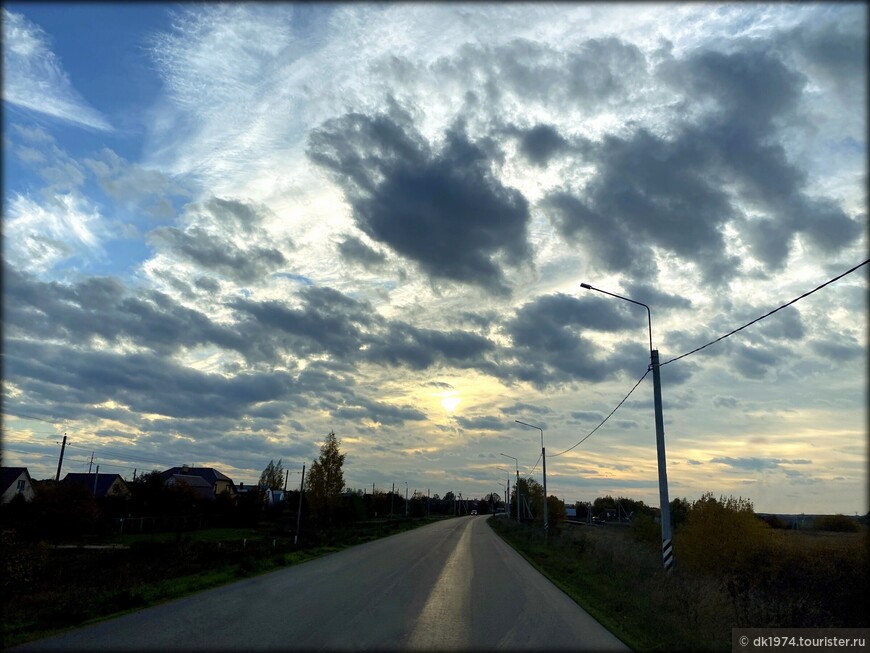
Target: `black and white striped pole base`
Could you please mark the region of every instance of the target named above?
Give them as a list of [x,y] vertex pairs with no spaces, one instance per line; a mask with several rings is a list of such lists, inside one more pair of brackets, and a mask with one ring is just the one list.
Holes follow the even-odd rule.
[[670,572],[674,564],[674,560],[672,540],[668,539],[662,542],[662,556],[664,569],[668,572]]

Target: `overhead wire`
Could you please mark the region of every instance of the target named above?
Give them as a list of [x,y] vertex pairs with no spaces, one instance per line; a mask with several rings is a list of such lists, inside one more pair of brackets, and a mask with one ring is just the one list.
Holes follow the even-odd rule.
[[650,372],[651,367],[648,367],[647,369],[625,396],[607,416],[591,431],[573,446],[561,452],[555,454],[551,454],[551,457],[555,457],[560,456],[571,451],[597,431],[625,402]]
[[706,344],[660,364],[660,367],[676,361],[698,352],[762,320],[787,307],[850,274],[861,267],[870,263],[870,258],[861,263],[807,292],[799,296],[771,311],[738,328],[733,330]]
[[[730,332],[706,344],[660,364],[659,367],[666,365],[698,352],[746,328],[807,297],[870,263],[870,258],[855,266],[807,292]],[[569,452],[578,446],[596,432],[624,403],[646,377],[652,369],[651,364],[646,371],[628,393],[606,417],[591,431],[573,446],[566,450],[555,454],[551,454],[551,457],[556,457]]]

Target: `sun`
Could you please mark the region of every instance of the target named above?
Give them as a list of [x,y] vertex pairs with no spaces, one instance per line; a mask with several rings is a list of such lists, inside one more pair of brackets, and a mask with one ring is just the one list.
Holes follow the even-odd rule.
[[461,398],[456,396],[449,396],[441,399],[441,403],[444,408],[449,412],[454,412],[461,401]]

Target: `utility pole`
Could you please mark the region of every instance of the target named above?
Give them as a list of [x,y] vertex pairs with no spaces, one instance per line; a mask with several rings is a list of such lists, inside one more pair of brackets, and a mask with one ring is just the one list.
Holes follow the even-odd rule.
[[408,495],[408,485],[406,481],[405,507],[405,515],[407,518],[409,514]]
[[586,283],[580,283],[581,287],[589,290],[593,290],[644,307],[648,315],[649,346],[650,354],[650,367],[653,372],[655,421],[660,502],[660,511],[663,566],[669,573],[674,563],[671,535],[671,522],[667,483],[666,462],[662,408],[659,354],[658,350],[653,348],[653,343],[651,323],[651,311],[649,306],[641,302],[596,288]]
[[285,496],[286,496],[287,487],[289,479],[289,467],[286,471],[284,488]]
[[64,454],[65,448],[67,441],[67,436],[68,435],[64,434],[62,444],[56,475],[56,482],[59,482]]
[[92,467],[94,459],[94,452],[92,451],[91,457],[89,463],[89,467],[88,474],[92,473],[91,472]]
[[302,477],[301,477],[299,498],[297,510],[297,520],[296,531],[294,535],[294,546],[297,544],[301,521],[302,502],[304,489],[304,484],[305,464],[303,464]]
[[392,483],[391,488],[390,512],[390,518],[394,517],[393,516],[394,504],[394,495],[395,485],[396,484]]
[[[93,493],[96,498],[97,488],[97,481],[99,473],[99,465],[97,465],[95,475]],[[90,474],[90,469],[89,472]]]
[[670,571],[674,562],[673,549],[671,535],[671,522],[668,489],[662,405],[662,397],[660,375],[659,353],[657,349],[651,351],[651,365],[653,372],[655,419],[658,465],[659,479],[660,507],[662,547],[662,559],[665,570]]

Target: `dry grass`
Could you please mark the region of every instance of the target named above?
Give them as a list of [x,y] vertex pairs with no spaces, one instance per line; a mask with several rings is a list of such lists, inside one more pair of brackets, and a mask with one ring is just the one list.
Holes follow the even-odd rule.
[[566,526],[545,550],[539,535],[517,531],[515,525],[498,529],[515,547],[594,616],[635,650],[730,650],[732,627],[870,627],[868,604],[868,537],[866,529],[859,533],[831,533],[804,531],[778,531],[766,527],[750,514],[751,519],[741,516],[729,522],[731,527],[723,530],[721,520],[696,520],[694,528],[675,533],[676,568],[669,575],[662,570],[659,543],[637,538],[632,528],[616,526]]

